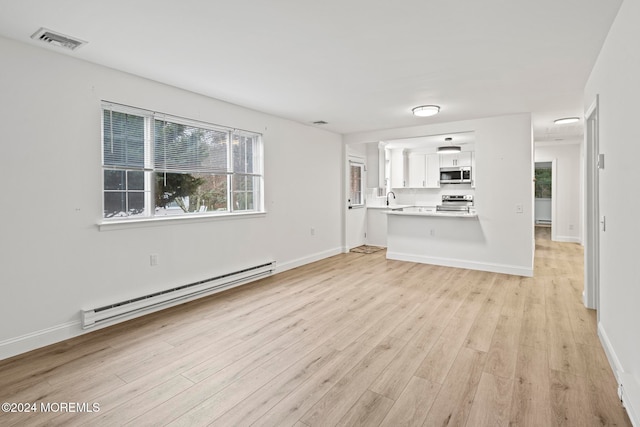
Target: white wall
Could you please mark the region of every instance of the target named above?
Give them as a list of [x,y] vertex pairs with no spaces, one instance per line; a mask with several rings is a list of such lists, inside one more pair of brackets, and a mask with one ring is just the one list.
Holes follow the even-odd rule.
[[[81,333],[79,322],[79,310],[130,298],[226,273],[264,260],[276,260],[279,271],[341,252],[343,245],[343,149],[341,136],[167,86],[53,52],[0,38],[0,75],[2,147],[0,178],[3,184],[0,229],[1,240],[0,358]],[[263,133],[265,150],[265,214],[252,217],[186,221],[99,231],[97,224],[101,218],[101,156],[100,141],[101,99]],[[149,254],[159,254],[159,266],[150,268]]]
[[582,165],[583,161],[581,141],[575,141],[571,143],[560,144],[556,143],[535,143],[535,162],[550,162],[555,160],[556,176],[553,177],[556,191],[555,198],[556,215],[554,225],[554,240],[566,242],[582,243],[582,237]]
[[640,51],[635,46],[640,37],[640,0],[625,0],[620,9],[590,76],[585,91],[585,111],[599,93],[599,126],[600,152],[605,154],[605,168],[600,171],[600,216],[606,216],[606,231],[600,233],[600,291],[599,330],[604,344],[617,375],[627,393],[629,412],[636,425],[640,425],[640,316],[640,268],[638,246],[640,240],[638,182],[636,173],[640,156],[640,127],[638,123],[638,101],[640,97]]
[[[534,240],[533,225],[533,147],[531,125],[531,118],[528,113],[482,119],[411,127],[345,135],[345,143],[375,142],[394,139],[468,131],[475,131],[476,142],[475,147],[476,162],[475,175],[476,184],[475,193],[475,203],[478,213],[478,229],[474,231],[474,259],[466,260],[487,266],[489,271],[517,272],[517,274],[532,275],[533,271]],[[522,205],[524,213],[516,213],[516,205]]]

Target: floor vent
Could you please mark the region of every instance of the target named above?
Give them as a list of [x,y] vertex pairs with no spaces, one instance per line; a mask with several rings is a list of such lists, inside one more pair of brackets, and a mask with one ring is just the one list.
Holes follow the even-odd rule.
[[71,50],[72,51],[87,43],[84,41],[67,36],[60,33],[54,32],[45,28],[41,28],[31,36],[32,39],[41,41],[52,45]]
[[192,300],[227,289],[241,285],[273,273],[276,267],[275,262],[269,262],[237,271],[151,294],[104,306],[81,311],[83,330],[101,324],[112,324],[118,321],[135,317]]

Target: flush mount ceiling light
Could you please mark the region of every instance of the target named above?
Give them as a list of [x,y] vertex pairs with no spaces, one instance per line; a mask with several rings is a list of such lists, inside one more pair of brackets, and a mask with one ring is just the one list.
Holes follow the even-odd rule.
[[432,116],[439,113],[440,109],[440,107],[436,105],[422,105],[424,106],[419,106],[412,109],[412,113],[416,116],[421,117],[427,117]]
[[[446,146],[442,146],[438,147],[437,152],[442,154],[453,153],[460,153],[461,151],[461,147],[459,146],[452,145],[448,145]],[[451,137],[447,137],[446,139],[445,137],[445,142],[451,142],[452,138]]]
[[569,117],[565,118],[562,118],[554,120],[554,123],[558,125],[564,124],[568,124],[577,122],[580,120],[579,117]]

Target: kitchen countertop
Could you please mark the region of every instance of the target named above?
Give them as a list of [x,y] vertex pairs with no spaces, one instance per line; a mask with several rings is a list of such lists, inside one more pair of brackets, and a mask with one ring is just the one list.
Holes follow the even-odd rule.
[[375,206],[367,206],[368,209],[384,210],[386,214],[392,215],[411,216],[447,217],[476,218],[478,214],[473,210],[470,212],[442,211],[437,211],[435,206],[397,205],[393,205],[385,206],[387,205]]
[[389,215],[402,215],[438,217],[472,218],[477,217],[477,213],[473,210],[469,212],[451,211],[437,211],[435,207],[431,206],[405,206],[401,207],[397,206],[387,210],[386,213]]
[[389,215],[412,216],[444,217],[469,218],[477,218],[477,212],[458,212],[436,211],[388,211],[387,214]]
[[375,205],[373,206],[369,205],[365,206],[369,209],[385,209],[383,210],[395,209],[406,208],[414,206],[412,205],[397,205],[393,204],[395,205]]

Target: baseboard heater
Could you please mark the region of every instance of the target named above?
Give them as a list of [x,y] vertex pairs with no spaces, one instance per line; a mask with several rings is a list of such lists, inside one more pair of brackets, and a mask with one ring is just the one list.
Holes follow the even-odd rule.
[[233,272],[177,287],[109,305],[81,311],[83,330],[102,324],[111,324],[117,321],[135,317],[182,303],[244,284],[265,276],[272,274],[277,264],[273,261]]

